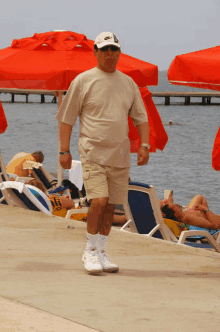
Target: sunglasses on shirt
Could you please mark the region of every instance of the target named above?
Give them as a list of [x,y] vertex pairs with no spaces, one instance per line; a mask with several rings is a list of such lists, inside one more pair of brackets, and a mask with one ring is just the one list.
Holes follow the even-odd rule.
[[119,50],[119,48],[113,45],[108,45],[99,49],[103,52],[107,52],[110,47],[111,51],[115,52]]

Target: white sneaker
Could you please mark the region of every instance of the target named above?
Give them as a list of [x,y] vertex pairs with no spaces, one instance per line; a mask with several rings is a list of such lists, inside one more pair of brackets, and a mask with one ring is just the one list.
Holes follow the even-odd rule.
[[115,264],[111,263],[111,262],[107,256],[105,252],[105,250],[101,250],[100,252],[99,250],[99,255],[101,264],[104,272],[117,272],[119,271],[119,267]]
[[103,272],[103,270],[102,266],[100,262],[100,258],[96,247],[92,248],[89,251],[85,250],[83,256],[82,255],[82,260],[84,264],[85,270],[90,274],[98,274]]

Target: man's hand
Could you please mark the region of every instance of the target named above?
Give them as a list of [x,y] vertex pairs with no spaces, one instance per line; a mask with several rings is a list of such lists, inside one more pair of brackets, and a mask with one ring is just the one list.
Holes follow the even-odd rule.
[[141,146],[138,150],[138,156],[137,165],[140,166],[147,164],[149,159],[149,152],[145,147]]
[[61,166],[65,169],[71,169],[72,159],[72,158],[71,154],[62,154],[64,155],[60,155],[60,162]]

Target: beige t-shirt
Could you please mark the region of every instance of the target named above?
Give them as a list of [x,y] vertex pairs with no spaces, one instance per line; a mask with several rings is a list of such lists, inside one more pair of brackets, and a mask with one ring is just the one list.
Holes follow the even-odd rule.
[[113,73],[108,73],[96,68],[94,68],[79,75],[73,80],[63,101],[56,115],[56,119],[72,126],[76,123],[78,115],[80,120],[80,132],[78,142],[78,146],[81,162],[89,160],[102,165],[118,167],[130,167],[130,141],[128,137],[128,115],[130,115],[133,121],[135,126],[148,121],[146,110],[144,105],[137,85],[130,77],[117,70]]

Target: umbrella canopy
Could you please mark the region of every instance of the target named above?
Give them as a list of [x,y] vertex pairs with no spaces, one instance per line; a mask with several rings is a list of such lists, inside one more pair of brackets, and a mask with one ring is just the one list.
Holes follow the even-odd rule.
[[[58,108],[62,100],[62,93],[69,88],[71,82],[77,75],[96,66],[97,62],[93,52],[94,42],[90,40],[84,35],[69,31],[54,31],[38,34],[34,34],[34,36],[12,41],[11,46],[4,49],[0,50],[0,88],[8,88],[46,90],[58,91]],[[158,67],[154,65],[121,53],[119,61],[117,65],[117,69],[130,76],[140,88],[158,84]],[[163,150],[168,140],[167,135],[161,121],[160,117],[152,100],[150,91],[144,88],[142,95],[148,114],[150,129],[150,136],[151,152],[155,152],[157,148]],[[137,152],[140,142],[138,133],[130,118],[129,123],[129,137],[132,138],[131,145],[131,152]],[[61,180],[61,170],[58,162],[58,180],[59,184]]]
[[[160,149],[162,151],[164,148],[168,140],[168,136],[165,130],[163,125],[159,114],[151,97],[151,93],[146,87],[144,88],[140,88],[140,92],[147,112],[149,124],[150,132],[149,142],[151,147],[150,148],[150,152],[156,152],[156,149]],[[129,137],[131,144],[131,151],[132,153],[137,152],[140,145],[140,139],[137,128],[134,125],[130,117],[129,118]]]
[[212,157],[212,165],[213,169],[217,170],[215,171],[220,171],[220,126],[219,128],[216,135],[213,146]]
[[184,85],[196,88],[208,89],[220,91],[220,45],[215,47],[206,49],[190,53],[179,55],[177,55],[171,63],[167,73],[168,79],[171,84]]
[[[84,35],[69,31],[55,31],[38,34],[34,34],[34,36],[17,40],[13,40],[11,46],[4,49],[0,50],[0,87],[5,88],[32,89],[55,90],[67,90],[72,80],[80,73],[96,66],[97,62],[93,52],[94,41],[90,40]],[[122,53],[118,62],[117,69],[133,78],[139,87],[144,87],[148,85],[158,85],[158,68],[157,66],[129,56]]]
[[0,102],[0,134],[4,133],[7,128],[8,124],[7,125],[7,120],[5,116],[4,110],[2,106],[1,101]]

